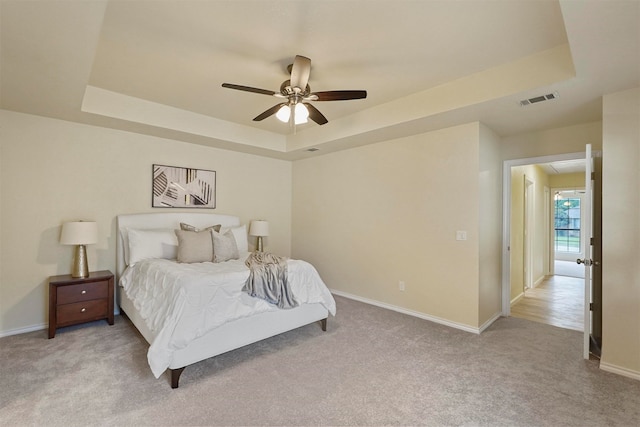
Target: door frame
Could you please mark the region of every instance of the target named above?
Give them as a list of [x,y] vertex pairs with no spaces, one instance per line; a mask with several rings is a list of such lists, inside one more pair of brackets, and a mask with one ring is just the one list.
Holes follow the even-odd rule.
[[511,168],[517,166],[521,166],[552,162],[556,161],[584,159],[587,151],[580,152],[519,159],[504,160],[503,165],[503,195],[502,199],[503,211],[503,218],[502,222],[503,226],[502,234],[503,238],[502,247],[502,316],[510,316],[510,307],[511,303],[510,296],[511,289],[510,276],[511,267],[510,256],[511,224],[511,190],[512,186],[511,177]]
[[534,199],[535,189],[534,183],[525,173],[524,178],[524,207],[523,211],[524,215],[524,233],[525,235],[523,241],[524,245],[523,256],[524,257],[523,264],[523,292],[534,287],[533,268],[534,263],[533,258],[534,241],[533,234],[535,219],[535,206]]

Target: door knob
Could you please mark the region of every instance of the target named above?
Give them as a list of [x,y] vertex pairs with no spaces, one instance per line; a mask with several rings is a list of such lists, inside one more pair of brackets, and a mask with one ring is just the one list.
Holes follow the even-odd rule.
[[578,265],[583,264],[586,266],[588,266],[592,265],[592,260],[588,259],[577,259],[576,261]]

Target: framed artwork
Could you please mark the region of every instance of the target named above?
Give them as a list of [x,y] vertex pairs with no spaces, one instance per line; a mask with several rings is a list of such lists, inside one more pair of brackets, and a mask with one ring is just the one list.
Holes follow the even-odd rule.
[[207,208],[212,209],[216,207],[216,172],[208,170],[196,169],[153,164],[152,191],[152,207],[177,208]]

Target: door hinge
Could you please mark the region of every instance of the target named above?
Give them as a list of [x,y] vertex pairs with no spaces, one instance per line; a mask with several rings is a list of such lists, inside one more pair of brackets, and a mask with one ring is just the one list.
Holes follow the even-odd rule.
[[593,303],[589,303],[589,310],[592,311],[596,311],[596,307],[595,303],[591,302]]
[[592,237],[590,239],[590,245],[593,246],[595,245],[595,239],[596,238]]
[[594,181],[595,181],[596,177],[595,179],[595,172],[591,172],[591,180]]

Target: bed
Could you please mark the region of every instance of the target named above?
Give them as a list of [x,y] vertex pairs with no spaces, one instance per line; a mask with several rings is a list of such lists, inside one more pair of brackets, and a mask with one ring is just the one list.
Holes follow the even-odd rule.
[[[335,314],[335,301],[311,264],[298,260],[286,260],[292,293],[298,302],[296,308],[280,309],[259,298],[251,297],[241,289],[250,272],[243,262],[249,256],[246,229],[236,216],[205,213],[183,213],[169,212],[117,215],[117,254],[116,265],[118,305],[150,345],[147,360],[156,379],[167,369],[170,373],[172,388],[178,388],[180,376],[187,366],[290,330],[317,322],[326,331],[328,315]],[[181,228],[181,223],[200,229],[221,225],[220,235],[234,236],[240,258],[217,263],[208,262],[180,263],[175,260],[175,246],[167,240],[174,230]]]

